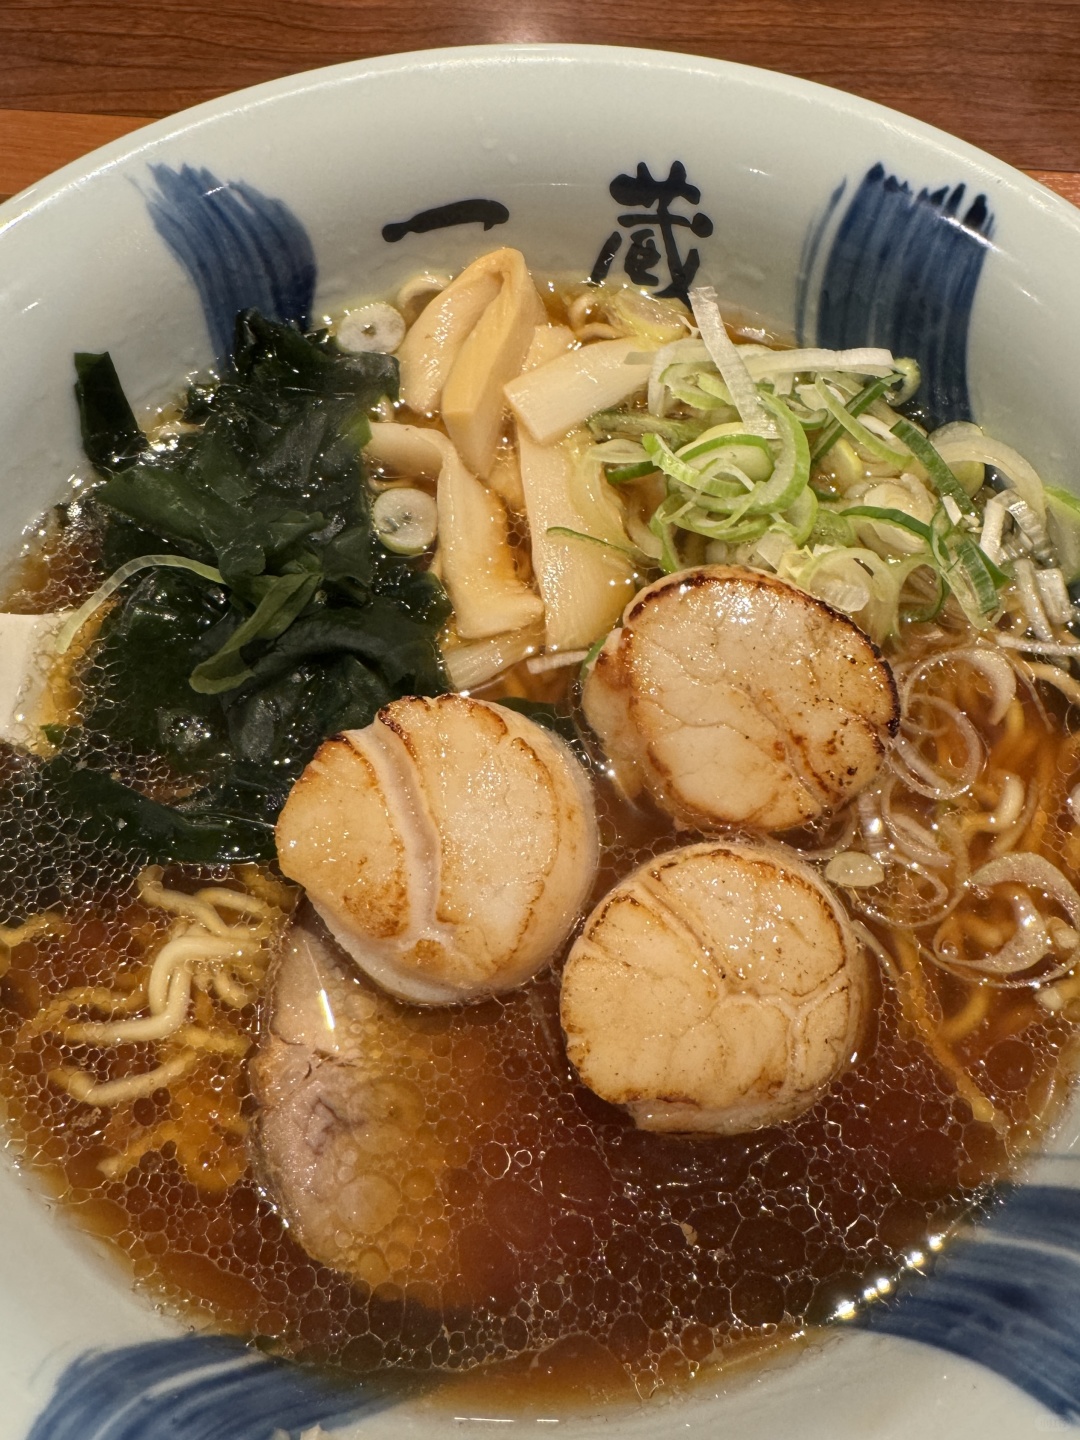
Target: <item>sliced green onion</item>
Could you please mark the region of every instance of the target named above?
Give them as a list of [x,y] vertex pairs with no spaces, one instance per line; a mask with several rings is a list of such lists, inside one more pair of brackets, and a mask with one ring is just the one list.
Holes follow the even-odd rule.
[[914,623],[922,623],[935,620],[941,612],[949,593],[949,587],[942,573],[931,566],[927,566],[933,576],[937,586],[937,594],[935,599],[922,609],[915,608],[906,612],[905,618]]
[[805,433],[782,401],[775,397],[764,394],[758,398],[770,417],[779,436],[780,452],[776,459],[771,479],[756,487],[746,513],[782,512],[792,504],[809,482],[810,464],[809,448]]
[[985,555],[970,536],[961,532],[956,537],[955,545],[957,562],[961,565],[973,589],[981,614],[988,617],[998,609],[997,585],[1007,582],[1007,577]]
[[792,543],[800,548],[806,544],[814,530],[819,511],[819,500],[808,484],[800,493],[782,517],[775,520],[774,525],[790,536]]
[[930,526],[930,545],[932,556],[939,569],[944,573],[951,567],[953,561],[946,544],[947,539],[955,528],[943,506],[939,505],[932,516]]
[[583,682],[591,667],[606,643],[609,635],[603,635],[590,646],[581,664],[579,672],[579,677]]
[[426,491],[410,486],[393,486],[380,492],[373,502],[371,512],[373,527],[380,542],[393,553],[412,556],[419,555],[434,543],[438,528],[438,515],[435,497]]
[[647,386],[647,409],[651,415],[659,417],[664,415],[666,406],[664,376],[674,364],[682,362],[693,362],[699,365],[708,361],[708,352],[699,338],[687,338],[668,343],[655,352]]
[[728,427],[713,427],[692,443],[679,449],[678,456],[681,460],[688,461],[711,458],[729,462],[756,481],[766,481],[774,471],[773,453],[768,440],[735,428],[731,433],[715,433]]
[[668,388],[672,397],[684,405],[705,415],[711,413],[716,407],[716,400],[705,392],[692,385],[675,383]]
[[948,496],[953,499],[963,514],[973,516],[978,514],[976,506],[932,444],[909,420],[901,419],[892,427],[892,431],[908,448],[925,469],[933,487],[942,498]]
[[760,539],[770,527],[770,518],[762,516],[742,517],[714,517],[694,506],[678,521],[679,527],[713,540],[720,540],[733,545]]
[[697,388],[721,403],[730,406],[734,405],[730,391],[720,375],[707,370],[700,370],[697,375],[696,380]]
[[[848,403],[845,408],[851,416],[856,417],[861,414],[877,399],[883,395],[887,386],[887,380],[875,379],[864,386]],[[811,462],[816,462],[830,451],[844,432],[844,428],[838,420],[834,420],[820,433],[811,453]],[[830,412],[823,406],[821,413],[827,416]]]
[[910,531],[926,542],[929,548],[931,541],[931,530],[929,525],[901,510],[887,507],[857,505],[852,507],[847,507],[841,512],[844,516],[865,518],[898,526]]
[[642,437],[643,447],[655,463],[654,468],[659,469],[671,478],[691,488],[695,488],[700,484],[702,477],[699,470],[677,455],[659,434],[649,434]]
[[759,381],[768,376],[792,373],[817,373],[828,370],[845,371],[860,375],[891,377],[898,368],[890,350],[879,348],[865,347],[856,349],[840,350],[809,348],[781,350],[764,349],[746,358],[746,365],[753,378]]
[[[811,410],[795,397],[791,396],[785,396],[785,401],[793,417],[805,430],[810,431],[820,430],[830,419],[829,413],[823,408]],[[843,432],[837,427],[838,434]]]
[[635,547],[624,545],[584,532],[565,526],[546,526],[545,534],[581,540],[616,551],[628,557],[638,563],[647,558]]
[[659,540],[661,545],[660,564],[665,573],[673,573],[682,567],[674,542],[674,534],[677,518],[691,508],[679,495],[669,495],[655,510],[649,522],[649,529]]
[[955,528],[943,507],[939,505],[930,524],[930,545],[934,567],[948,585],[969,621],[976,626],[985,627],[987,618],[999,608],[997,590],[1008,583],[1008,576],[991,560],[966,531]]
[[634,464],[616,465],[610,465],[606,467],[606,480],[612,484],[623,484],[656,473],[657,466],[650,460]]
[[671,482],[682,494],[685,499],[710,514],[735,518],[744,514],[755,487],[752,480],[732,467],[731,471],[708,476],[694,486],[684,485],[677,481]]
[[600,441],[592,445],[586,452],[588,458],[597,460],[606,465],[623,465],[637,463],[647,458],[639,440],[623,437],[617,437]]
[[967,438],[942,440],[938,452],[942,460],[949,466],[955,463],[975,462],[992,466],[1011,488],[1016,490],[1042,522],[1045,517],[1045,497],[1043,483],[1037,471],[1010,446],[984,436],[978,438],[969,434]]
[[860,422],[831,392],[823,383],[815,382],[809,389],[820,401],[840,426],[851,436],[852,441],[875,458],[888,463],[894,463],[902,466],[908,455],[908,450],[899,450],[889,445]]
[[899,357],[894,361],[895,369],[899,378],[899,387],[890,394],[890,404],[897,406],[903,404],[915,394],[921,382],[921,373],[920,368],[916,360],[910,357]]
[[[728,451],[759,461],[774,450],[767,442],[747,445],[745,432],[734,431],[711,438],[717,442],[706,450],[690,449],[702,460],[712,455],[719,457],[702,470],[671,450],[658,435],[643,437],[642,444],[676,489],[661,506],[653,531],[673,549],[674,542],[664,527],[676,525],[713,539],[737,544],[760,536],[803,497],[809,481],[809,448],[804,433],[781,400],[766,394],[760,400],[779,432],[778,450],[769,479],[758,481],[724,458]],[[784,523],[784,528],[804,537],[812,530],[817,501],[810,495]]]
[[660,433],[671,445],[676,447],[689,443],[702,433],[705,426],[702,421],[662,418],[640,411],[605,410],[596,413],[587,420],[588,428],[596,439],[620,436],[638,438],[650,433]]
[[699,383],[706,373],[719,381],[713,369],[703,370],[702,364],[712,367],[707,353],[697,363],[677,362],[668,366],[660,375],[660,384],[671,397],[692,408],[703,411],[715,409],[719,405],[733,409],[729,401],[702,388]]
[[690,505],[699,504],[706,510],[720,514],[743,513],[756,488],[752,479],[734,465],[701,470],[683,460],[668,448],[658,436],[647,441],[646,447],[654,457],[656,465],[682,493],[681,501]]
[[854,528],[850,521],[846,520],[841,513],[819,506],[813,529],[807,543],[815,546],[824,545],[843,548],[853,545],[855,540]]
[[727,332],[713,286],[699,286],[689,290],[689,300],[703,341],[730,394],[732,401],[748,431],[770,439],[775,438],[776,430],[745,363]]

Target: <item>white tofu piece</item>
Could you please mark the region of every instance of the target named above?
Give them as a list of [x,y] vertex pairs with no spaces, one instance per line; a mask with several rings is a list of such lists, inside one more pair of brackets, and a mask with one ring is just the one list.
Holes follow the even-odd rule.
[[51,643],[61,625],[67,617],[67,611],[42,614],[0,613],[0,740],[21,748],[33,748],[37,737],[36,717],[43,697],[52,658]]

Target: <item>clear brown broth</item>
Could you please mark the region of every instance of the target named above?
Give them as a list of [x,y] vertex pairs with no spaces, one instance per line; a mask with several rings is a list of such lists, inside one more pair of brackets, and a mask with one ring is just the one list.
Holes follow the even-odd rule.
[[[106,983],[145,945],[157,922],[135,901],[131,874],[100,871],[82,857],[69,935],[20,945],[0,986],[0,1082],[12,1145],[81,1227],[107,1239],[149,1298],[193,1319],[257,1338],[288,1355],[366,1372],[390,1367],[461,1373],[484,1364],[468,1391],[524,1402],[538,1385],[565,1399],[651,1393],[795,1337],[916,1261],[1010,1169],[1040,1131],[1072,1058],[1068,1015],[1048,1016],[1024,990],[995,992],[985,1019],[957,1047],[958,1058],[1008,1121],[1002,1132],[977,1122],[945,1073],[904,1019],[894,986],[882,980],[875,1028],[854,1065],[810,1111],[785,1126],[730,1138],[649,1135],[576,1083],[563,1052],[557,1014],[559,965],[513,995],[470,1007],[430,1012],[395,1006],[383,1037],[423,1100],[418,1129],[446,1159],[442,1172],[414,1177],[415,1204],[397,1238],[400,1260],[367,1283],[350,1281],[308,1258],[236,1149],[214,1132],[215,1106],[253,1110],[235,1062],[210,1061],[184,1123],[206,1127],[207,1175],[228,1173],[222,1157],[244,1173],[222,1189],[192,1184],[170,1146],[148,1154],[121,1180],[105,1181],[97,1165],[115,1150],[115,1116],[75,1101],[48,1083],[48,1072],[63,1061],[88,1059],[24,1028],[47,998],[72,985]],[[685,840],[661,814],[624,802],[596,773],[603,857],[594,899],[641,861]],[[20,609],[44,609],[79,598],[92,586],[92,558],[77,527],[54,536],[23,566],[11,601]],[[1059,721],[1045,723],[1027,698],[1025,722],[1053,776],[1059,810],[1076,774],[1075,748]],[[538,680],[520,668],[490,690],[567,703],[565,675]],[[147,1130],[171,1112],[168,1091],[132,1106],[127,1131]],[[970,987],[936,972],[926,980],[946,1016],[962,1008]],[[102,1076],[147,1064],[136,1046],[88,1057]],[[1060,863],[1063,829],[1051,824],[1042,848]],[[20,876],[3,879],[5,908],[18,908]],[[263,1018],[254,1006],[241,1019],[254,1041]],[[181,884],[228,877],[173,873]]]

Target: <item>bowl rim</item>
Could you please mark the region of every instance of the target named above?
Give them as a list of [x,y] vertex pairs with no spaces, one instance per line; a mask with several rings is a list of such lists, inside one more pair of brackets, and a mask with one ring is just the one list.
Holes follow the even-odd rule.
[[219,96],[163,117],[95,149],[47,175],[0,203],[0,235],[107,171],[117,168],[156,146],[230,117],[292,97],[396,74],[473,66],[603,64],[628,68],[669,69],[823,105],[837,113],[878,122],[907,141],[941,150],[963,167],[977,167],[982,176],[1044,212],[1052,223],[1064,224],[1080,240],[1080,209],[1017,167],[943,129],[882,104],[841,89],[776,70],[675,50],[604,44],[500,42],[394,52],[291,73]]

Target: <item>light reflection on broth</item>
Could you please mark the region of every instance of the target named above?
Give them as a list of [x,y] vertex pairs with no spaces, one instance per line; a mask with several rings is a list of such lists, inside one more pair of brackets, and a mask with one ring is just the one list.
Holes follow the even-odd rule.
[[[725,1138],[650,1135],[578,1084],[566,1060],[558,1020],[558,965],[513,993],[465,1008],[419,1010],[382,996],[372,1008],[371,1041],[411,1097],[412,1148],[371,1159],[397,1190],[391,1216],[356,1261],[352,1281],[307,1257],[256,1180],[247,1147],[255,1110],[240,1049],[259,1035],[266,1001],[230,1005],[210,987],[194,991],[190,1024],[243,1043],[208,1050],[168,1087],[103,1110],[80,1102],[48,1078],[73,1065],[104,1082],[149,1070],[162,1059],[143,1043],[105,1047],[64,1039],[59,997],[100,987],[134,994],[166,936],[169,918],[138,898],[134,869],[76,839],[50,856],[58,818],[42,815],[40,861],[2,881],[5,911],[65,910],[64,933],[36,932],[9,947],[0,996],[0,1081],[14,1147],[81,1227],[110,1241],[148,1296],[178,1313],[260,1339],[283,1354],[367,1371],[388,1367],[463,1372],[483,1362],[491,1371],[458,1393],[476,1396],[584,1395],[648,1394],[780,1342],[859,1304],[866,1288],[895,1277],[989,1194],[1052,1120],[1071,1070],[1080,981],[1069,974],[1043,990],[982,984],[963,964],[1001,949],[1015,928],[1007,893],[938,913],[934,876],[956,882],[1005,849],[1035,851],[1077,875],[1080,843],[1066,803],[1080,776],[1080,741],[1064,727],[1061,704],[1021,684],[1000,720],[991,720],[994,687],[977,667],[943,660],[926,692],[970,718],[986,756],[976,782],[944,810],[887,774],[862,797],[924,853],[923,869],[902,875],[883,842],[884,884],[840,893],[882,960],[875,1027],[855,1063],[818,1103],[785,1126]],[[591,905],[635,866],[689,838],[649,804],[628,803],[593,764],[603,854]],[[8,609],[42,610],[80,601],[94,586],[95,537],[74,524],[25,562]],[[521,663],[479,691],[485,698],[524,697],[574,712],[573,669],[533,674]],[[189,893],[214,884],[287,898],[272,868],[169,868],[164,883]],[[969,755],[962,735],[928,705],[919,750],[939,773],[961,773]],[[905,671],[942,648],[961,650],[971,639],[958,623],[911,628],[903,652]],[[0,813],[0,838],[13,831],[27,791],[10,782],[22,761],[5,749],[8,800]],[[787,839],[813,851],[841,828],[835,820]],[[114,757],[129,778],[160,782],[135,756]],[[597,318],[579,296],[570,312],[583,325]],[[934,947],[952,964],[927,964]]]

